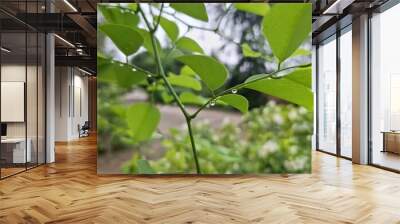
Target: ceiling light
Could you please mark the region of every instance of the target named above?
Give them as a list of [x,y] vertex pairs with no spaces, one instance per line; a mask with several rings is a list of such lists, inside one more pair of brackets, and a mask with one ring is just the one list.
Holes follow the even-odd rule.
[[1,49],[0,47],[1,51],[3,51],[7,53],[10,53],[12,51],[4,47],[1,47]]
[[78,67],[78,71],[79,70],[84,73],[90,76],[91,76],[93,75],[89,72],[85,70]]
[[63,0],[65,4],[67,4],[74,12],[78,12],[78,10],[67,0]]
[[56,34],[53,35],[58,38],[58,39],[62,41],[66,44],[73,48],[75,48],[75,44],[74,46],[73,44],[62,37]]

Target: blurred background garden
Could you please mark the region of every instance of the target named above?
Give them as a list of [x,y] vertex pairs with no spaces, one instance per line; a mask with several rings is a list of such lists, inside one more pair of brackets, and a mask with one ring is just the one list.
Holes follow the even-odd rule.
[[[207,174],[278,173],[302,173],[311,171],[311,137],[313,133],[313,112],[306,108],[272,96],[250,89],[231,90],[245,97],[249,103],[249,111],[244,113],[236,108],[228,106],[220,102],[211,102],[193,122],[193,131],[202,172]],[[98,173],[110,174],[121,173],[133,174],[150,173],[186,174],[195,172],[191,147],[185,119],[163,85],[129,85],[129,82],[117,74],[112,78],[102,74],[102,63],[99,63],[98,91]],[[271,73],[280,68],[311,63],[311,37],[307,38],[297,50],[297,54],[281,63],[276,62],[271,49],[262,32],[262,23],[263,17],[251,10],[246,10],[246,5],[234,7],[230,4],[209,3],[205,4],[208,15],[208,22],[200,21],[181,13],[174,13],[167,4],[164,6],[165,18],[177,25],[178,35],[174,39],[168,29],[157,29],[156,36],[159,42],[161,61],[169,76],[196,76],[195,72],[190,67],[175,60],[175,56],[184,54],[188,51],[199,51],[215,58],[226,66],[229,71],[228,81],[217,90],[223,91],[243,82],[253,75]],[[161,113],[160,123],[150,139],[142,142],[135,141],[130,132],[126,121],[129,116],[127,108],[134,103],[153,101]],[[152,54],[145,46],[129,57],[125,57],[105,34],[98,31],[98,53],[101,57],[123,62],[127,61],[155,74],[159,72]],[[175,83],[176,90],[188,111],[192,114],[212,96],[208,90],[188,81]],[[117,19],[119,14],[136,13],[135,4],[99,4],[98,17],[98,24],[104,24]],[[149,17],[157,17],[161,7],[159,3],[141,3],[141,7]],[[269,11],[270,5],[262,3],[257,8]],[[145,26],[141,20],[137,26]],[[143,166],[142,161],[148,161]]]

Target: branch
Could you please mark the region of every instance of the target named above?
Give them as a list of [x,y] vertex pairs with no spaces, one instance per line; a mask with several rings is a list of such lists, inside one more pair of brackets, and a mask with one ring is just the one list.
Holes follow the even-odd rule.
[[215,32],[215,29],[208,28],[195,25],[193,25],[188,23],[184,20],[176,16],[176,13],[167,12],[165,11],[164,13],[169,15],[175,18],[175,19],[179,21],[190,28],[194,28],[203,30],[213,32]]
[[[161,77],[166,85],[168,89],[174,98],[179,107],[184,115],[186,119],[190,119],[190,117],[189,113],[185,110],[184,106],[180,100],[179,96],[177,94],[170,83],[169,82],[165,74],[159,54],[155,39],[154,33],[150,32],[152,46],[154,53],[155,60]],[[139,5],[138,4],[139,11],[145,22],[150,31],[151,27],[149,22]]]
[[211,98],[204,104],[193,114],[191,115],[192,119],[196,117],[207,105],[214,101],[219,97],[221,96],[232,92],[232,90],[239,90],[252,83],[268,78],[272,78],[276,79],[283,78],[274,76],[278,73],[286,70],[300,68],[308,67],[312,64],[304,64],[306,65],[301,65],[288,67],[281,69],[271,73],[266,76],[265,76],[252,80],[251,81],[242,83],[227,89],[217,94],[213,97]]
[[157,32],[156,31],[160,23],[161,16],[163,12],[163,9],[164,5],[162,2],[161,7],[158,18],[157,19],[153,32]]
[[217,34],[223,38],[235,44],[240,46],[240,43],[234,40],[234,39],[224,35],[223,33],[219,31],[223,18],[227,15],[229,11],[232,7],[234,5],[230,5],[226,11],[220,16],[216,27],[215,28],[211,28],[203,27],[187,23],[186,21],[180,18],[175,14],[177,13],[163,12],[173,17],[188,27],[188,31],[189,30],[193,28],[206,31],[209,32],[213,32]]
[[233,4],[231,4],[224,12],[221,16],[220,14],[219,20],[218,22],[215,30],[218,31],[222,22],[223,18],[228,14],[229,14],[230,9],[232,8]]
[[[143,18],[147,27],[148,27],[150,34],[153,29],[150,24],[146,16],[145,16],[143,11],[138,3],[136,4],[138,4],[137,7],[137,8],[139,12]],[[136,3],[136,0],[135,1]]]
[[[197,174],[201,174],[201,171],[197,155],[197,152],[194,138],[192,130],[191,123],[192,118],[189,113],[185,110],[184,106],[181,101],[177,94],[168,80],[165,74],[156,43],[156,38],[155,40],[154,32],[150,32],[152,46],[156,63],[158,65],[158,69],[162,79],[170,92],[173,96],[183,114],[184,114],[188,128],[189,132],[190,140],[192,148],[193,155],[194,157]],[[150,31],[150,24],[143,12],[140,8],[140,6],[137,7],[139,7],[139,11],[141,15],[145,21],[146,25]]]
[[158,77],[158,74],[155,74],[149,71],[138,66],[133,64],[128,64],[137,70],[145,73],[154,77]]

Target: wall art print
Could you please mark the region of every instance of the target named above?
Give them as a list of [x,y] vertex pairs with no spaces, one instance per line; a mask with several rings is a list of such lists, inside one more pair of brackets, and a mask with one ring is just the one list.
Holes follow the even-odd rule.
[[294,173],[309,173],[311,169],[311,142],[313,131],[313,97],[311,73],[311,4],[304,3],[132,3],[110,3],[98,5],[98,174],[245,174]]

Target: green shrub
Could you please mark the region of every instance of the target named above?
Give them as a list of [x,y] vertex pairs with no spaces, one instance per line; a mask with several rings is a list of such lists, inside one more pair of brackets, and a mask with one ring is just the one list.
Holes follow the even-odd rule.
[[[254,109],[244,116],[238,125],[233,123],[228,119],[224,120],[219,128],[213,128],[207,120],[195,123],[193,127],[198,148],[199,160],[204,174],[257,173],[298,173],[311,172],[311,154],[312,114],[302,107],[290,105],[278,105],[272,102],[262,108]],[[180,129],[170,129],[170,135],[161,142],[166,153],[159,160],[148,160],[151,168],[159,173],[195,173],[195,165],[191,162],[193,158],[189,137],[186,130]],[[136,153],[123,167],[123,172],[132,174],[141,173],[137,165],[139,160],[148,159]]]

